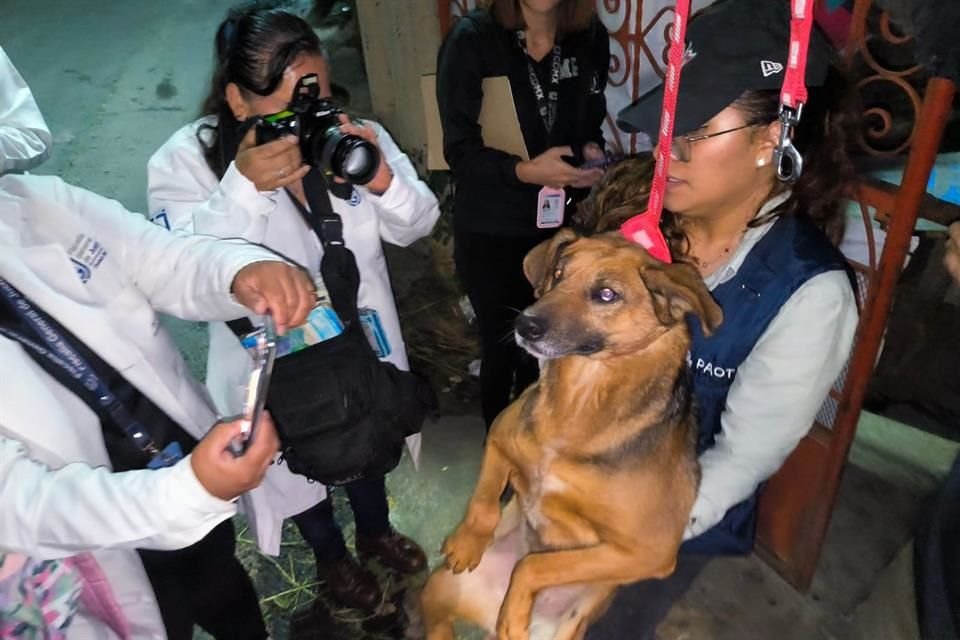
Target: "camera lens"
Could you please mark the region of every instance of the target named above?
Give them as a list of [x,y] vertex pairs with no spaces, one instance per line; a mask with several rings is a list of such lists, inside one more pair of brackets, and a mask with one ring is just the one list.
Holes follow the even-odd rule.
[[371,154],[366,147],[358,146],[347,151],[343,164],[344,172],[349,175],[359,175],[363,173],[368,169],[371,158]]
[[380,158],[374,146],[362,138],[349,134],[344,134],[337,128],[330,127],[317,141],[320,153],[314,156],[321,160],[320,166],[325,170],[353,184],[363,185],[372,180],[379,167]]
[[359,144],[352,141],[345,140],[341,142],[342,150],[340,164],[344,175],[352,182],[363,184],[370,181],[378,168],[378,162],[371,146],[365,141],[361,139]]

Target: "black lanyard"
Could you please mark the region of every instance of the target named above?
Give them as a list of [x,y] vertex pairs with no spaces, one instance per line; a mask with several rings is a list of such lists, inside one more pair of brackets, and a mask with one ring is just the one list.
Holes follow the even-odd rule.
[[24,322],[40,342],[23,335],[4,326],[0,326],[0,334],[17,341],[23,346],[57,367],[65,376],[79,384],[89,395],[83,399],[89,406],[94,404],[107,412],[115,423],[136,446],[150,458],[147,468],[154,469],[171,466],[184,457],[179,443],[173,441],[161,451],[157,447],[146,428],[133,416],[81,355],[27,300],[19,291],[4,279],[0,277],[0,300],[5,300],[9,306]]
[[526,45],[526,36],[523,30],[518,30],[516,34],[518,43],[524,54],[528,69],[529,81],[538,105],[540,116],[548,133],[551,132],[556,121],[559,96],[559,89],[561,62],[561,49],[558,43],[553,46],[553,56],[551,65],[550,92],[545,92],[537,75],[533,64],[529,56]]

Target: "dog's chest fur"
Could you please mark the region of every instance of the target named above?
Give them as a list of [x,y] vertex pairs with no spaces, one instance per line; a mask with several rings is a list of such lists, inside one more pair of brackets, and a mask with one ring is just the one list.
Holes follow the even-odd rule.
[[542,507],[544,497],[552,493],[560,492],[566,487],[566,483],[557,476],[551,468],[557,457],[557,450],[552,447],[546,447],[543,451],[542,457],[533,465],[524,470],[528,487],[527,491],[521,494],[521,503],[529,525],[538,531],[545,523]]
[[573,502],[577,502],[575,482],[570,475],[573,470],[569,463],[560,452],[562,442],[542,444],[530,442],[529,447],[535,447],[538,454],[534,459],[518,467],[519,473],[515,486],[525,525],[525,553],[552,549],[567,548],[596,542],[597,538],[592,527],[581,518],[575,516],[579,509],[571,508]]

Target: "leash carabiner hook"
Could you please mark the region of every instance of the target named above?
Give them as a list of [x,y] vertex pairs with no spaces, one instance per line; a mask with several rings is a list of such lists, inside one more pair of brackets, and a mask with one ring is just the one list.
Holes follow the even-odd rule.
[[773,154],[778,180],[790,184],[795,183],[801,175],[803,167],[803,158],[792,142],[793,129],[799,124],[803,105],[799,103],[796,109],[781,104],[780,108],[779,117],[781,128],[778,144]]

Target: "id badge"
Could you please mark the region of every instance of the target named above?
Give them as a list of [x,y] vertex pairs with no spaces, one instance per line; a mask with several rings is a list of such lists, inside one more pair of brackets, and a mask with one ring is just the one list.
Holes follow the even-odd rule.
[[566,195],[564,189],[558,189],[545,186],[540,190],[538,200],[537,223],[537,228],[553,228],[558,227],[563,223]]
[[179,443],[173,440],[162,450],[160,454],[151,459],[147,466],[148,469],[154,470],[172,466],[184,458],[183,452]]
[[375,309],[363,308],[359,310],[359,317],[362,327],[367,339],[378,358],[384,358],[391,354],[391,347],[385,331],[380,320],[379,315]]

